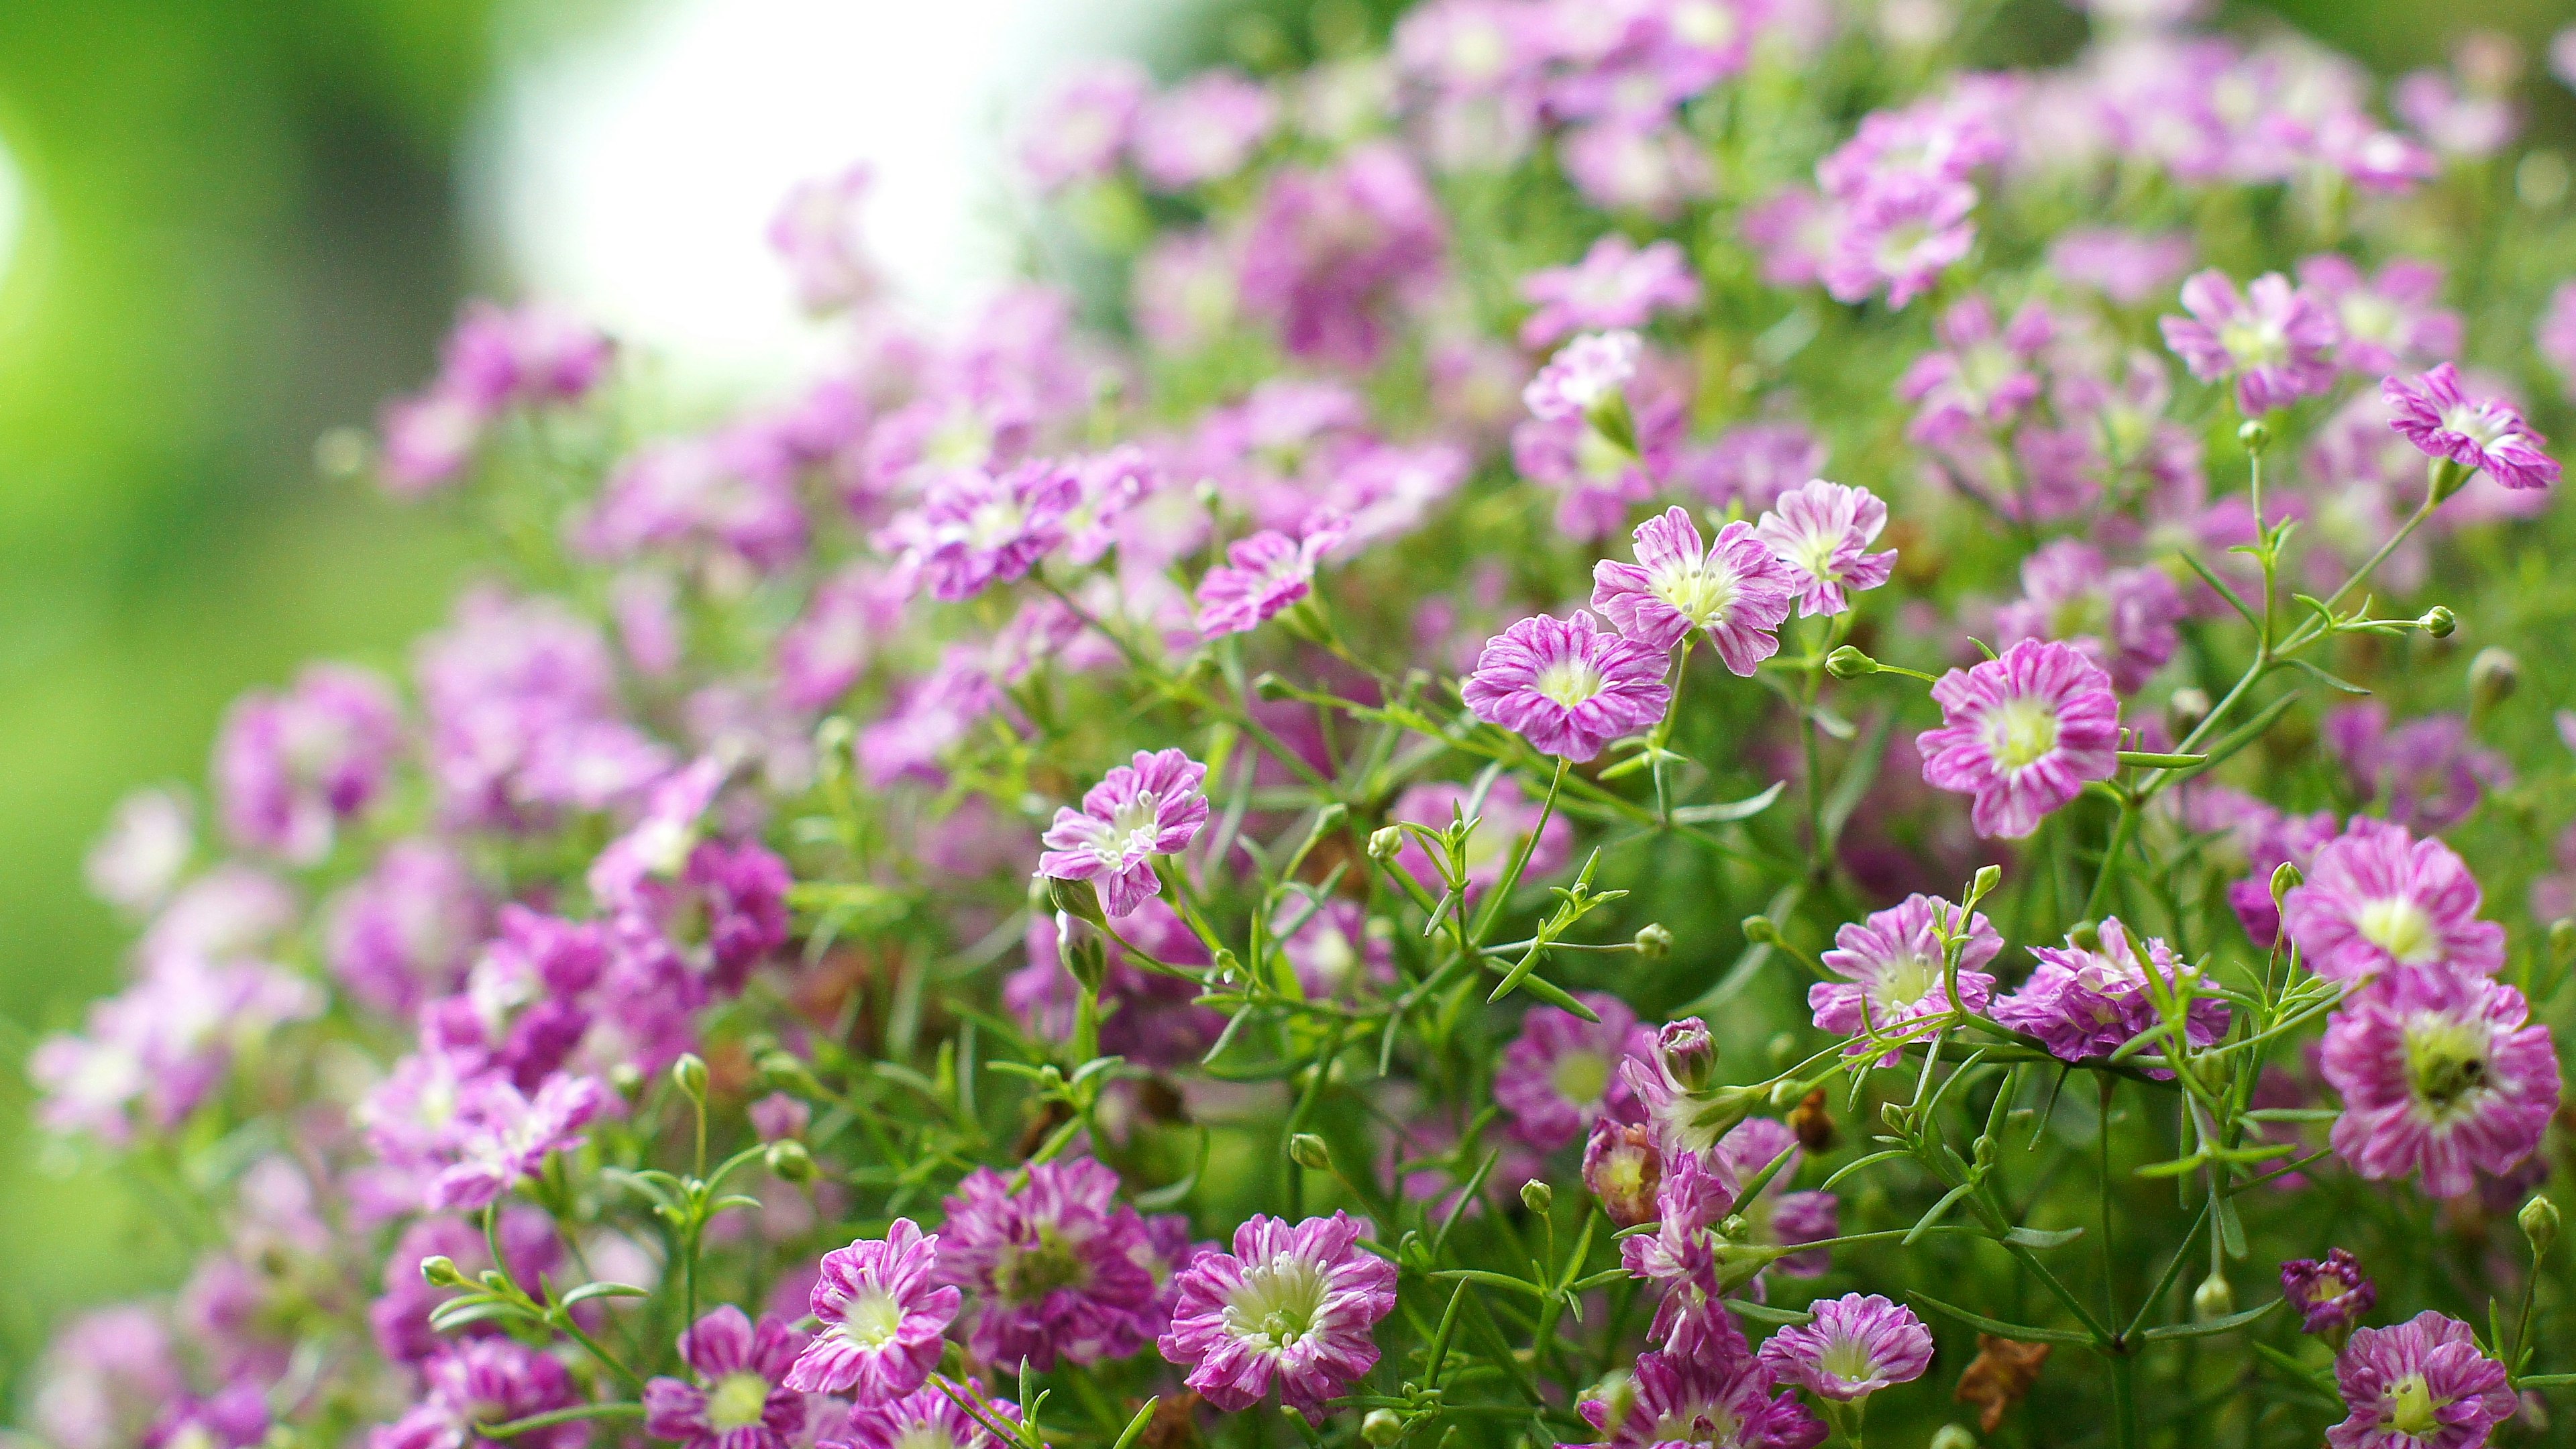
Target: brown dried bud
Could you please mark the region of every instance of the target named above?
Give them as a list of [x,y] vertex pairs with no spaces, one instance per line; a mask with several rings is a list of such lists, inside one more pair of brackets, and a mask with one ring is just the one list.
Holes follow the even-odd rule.
[[1800,1144],[1807,1152],[1820,1155],[1832,1151],[1836,1141],[1835,1124],[1829,1110],[1827,1094],[1823,1088],[1810,1091],[1789,1115],[1787,1121]]
[[1962,1374],[1954,1395],[1956,1401],[1978,1406],[1980,1427],[1990,1434],[1999,1426],[2004,1415],[2029,1393],[2052,1349],[2048,1344],[2030,1344],[1982,1333],[1978,1334],[1979,1354]]

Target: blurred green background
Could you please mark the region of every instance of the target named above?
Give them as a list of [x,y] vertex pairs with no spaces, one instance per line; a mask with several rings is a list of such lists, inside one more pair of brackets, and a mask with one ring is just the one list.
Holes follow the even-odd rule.
[[[381,398],[427,373],[436,338],[469,291],[516,292],[507,264],[472,236],[467,149],[500,81],[532,46],[579,45],[623,0],[7,0],[0,4],[0,144],[18,223],[0,230],[0,1014],[9,1059],[116,983],[124,931],[80,886],[82,852],[115,797],[139,782],[200,779],[218,713],[239,688],[278,680],[309,655],[353,658],[400,671],[410,637],[435,621],[468,561],[463,540],[350,484],[317,477],[312,442],[326,428],[368,421]],[[13,1071],[0,1086],[0,1373],[13,1380],[65,1306],[169,1281],[128,1198],[23,1130],[27,1089]],[[2471,26],[2512,33],[2535,58],[2551,27],[2576,17],[2564,0],[2297,0],[2268,8],[2387,72],[2429,61]],[[1156,38],[1165,68],[1229,47],[1295,51],[1320,28],[1383,23],[1393,3],[1211,3]],[[1994,33],[2017,56],[2062,45],[2082,32],[2055,0],[2015,0]],[[2534,120],[2561,144],[2576,133],[2576,103],[2561,93]]]

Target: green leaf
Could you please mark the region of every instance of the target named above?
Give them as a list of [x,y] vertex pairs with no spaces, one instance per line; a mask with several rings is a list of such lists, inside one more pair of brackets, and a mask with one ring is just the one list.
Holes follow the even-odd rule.
[[2017,1245],[2037,1249],[2052,1249],[2073,1243],[2083,1237],[2086,1230],[2080,1226],[2059,1230],[2042,1230],[2017,1225],[2006,1233],[2004,1241]]
[[2120,750],[2117,755],[2119,765],[2156,769],[2178,769],[2195,767],[2206,762],[2207,755]]
[[612,1282],[595,1282],[582,1285],[567,1292],[562,1299],[562,1306],[568,1308],[597,1298],[650,1297],[650,1290],[636,1286]]
[[1946,1316],[1987,1333],[2024,1342],[2092,1346],[2095,1340],[2081,1333],[2008,1323],[1963,1309],[1917,1291],[1909,1293],[1908,1297]]
[[1149,1424],[1161,1398],[1157,1396],[1148,1398],[1135,1413],[1115,1443],[1112,1449],[1130,1449]]
[[1473,1282],[1487,1286],[1512,1290],[1543,1300],[1550,1296],[1543,1287],[1505,1274],[1469,1269],[1436,1271],[1428,1276],[1436,1280]]
[[1787,1310],[1743,1299],[1729,1299],[1726,1306],[1739,1316],[1758,1322],[1779,1326],[1800,1326],[1811,1322],[1815,1316],[1812,1310]]
[[2141,1337],[2150,1341],[2163,1341],[2208,1336],[2233,1331],[2258,1321],[2282,1306],[2286,1299],[2277,1297],[2259,1306],[2203,1322],[2160,1326],[2144,1330]]
[[1758,794],[1740,800],[1679,808],[1671,812],[1673,821],[1690,824],[1708,824],[1729,823],[1751,818],[1769,808],[1785,790],[1787,782],[1783,779]]

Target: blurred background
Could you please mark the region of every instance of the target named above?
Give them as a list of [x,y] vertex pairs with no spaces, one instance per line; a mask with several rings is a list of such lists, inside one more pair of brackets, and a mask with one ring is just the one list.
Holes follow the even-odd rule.
[[[878,165],[870,231],[898,286],[931,316],[955,311],[1015,267],[1021,228],[1002,175],[1006,117],[1050,69],[1079,54],[1134,53],[1166,76],[1218,57],[1274,64],[1401,9],[1393,0],[130,0],[7,0],[0,4],[0,1049],[10,1062],[116,982],[123,931],[80,885],[81,855],[114,799],[136,783],[200,780],[217,717],[231,695],[322,654],[402,671],[408,639],[440,618],[467,559],[462,540],[314,467],[314,440],[420,380],[462,297],[543,294],[589,314],[633,347],[662,358],[675,392],[721,398],[794,373],[808,346],[761,231],[789,183],[866,156]],[[12,1382],[63,1306],[168,1281],[172,1267],[137,1249],[140,1202],[25,1131],[26,1088],[13,1069],[0,1087],[0,1377]],[[2512,34],[2535,58],[2568,0],[2288,0],[2226,17],[2274,14],[2390,73],[2429,62],[2472,27]],[[1992,32],[2011,60],[2039,59],[2083,34],[2056,0],[2013,0]],[[2563,94],[2534,123],[2562,148],[2576,138],[2576,109]]]

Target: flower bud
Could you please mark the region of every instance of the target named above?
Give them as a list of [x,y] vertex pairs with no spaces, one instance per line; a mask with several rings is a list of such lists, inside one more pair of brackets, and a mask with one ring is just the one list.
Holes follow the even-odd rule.
[[2269,887],[2269,894],[2276,913],[2280,911],[2286,895],[2303,884],[2303,874],[2294,863],[2285,860],[2273,872]]
[[1302,1132],[1291,1135],[1287,1145],[1287,1155],[1298,1166],[1312,1170],[1328,1170],[1331,1164],[1329,1149],[1324,1140],[1316,1134]]
[[2547,1195],[2535,1194],[2523,1207],[2518,1215],[2518,1222],[2532,1248],[2535,1263],[2547,1256],[2558,1235],[2561,1221],[2559,1212]]
[[2270,431],[2265,423],[2258,419],[2245,421],[2238,430],[2237,438],[2249,456],[2259,458],[2267,450],[2270,440]]
[[2447,639],[2457,630],[2457,617],[2448,607],[2436,605],[2417,620],[2417,627],[2432,638]]
[[1401,1441],[1406,1431],[1402,1419],[1393,1411],[1383,1406],[1371,1410],[1363,1417],[1360,1436],[1369,1444],[1385,1449]]
[[1968,903],[1972,905],[1998,888],[2002,873],[2000,865],[1989,864],[1979,868],[1972,879],[1968,895]]
[[2165,713],[2168,730],[2178,739],[2185,738],[2207,719],[2213,706],[2208,692],[2197,687],[2187,686],[2175,690],[2168,699]]
[[1849,680],[1868,676],[1880,672],[1881,667],[1877,661],[1854,646],[1844,645],[1832,650],[1825,662],[1826,671],[1837,679]]
[[1977,1449],[1977,1439],[1973,1432],[1964,1425],[1955,1422],[1943,1425],[1928,1442],[1927,1449]]
[[2514,694],[2519,685],[2520,671],[2518,659],[2510,651],[2490,646],[2473,657],[2468,672],[2468,684],[2472,711],[2493,708]]
[[1067,972],[1090,994],[1097,995],[1105,978],[1107,966],[1107,949],[1099,930],[1068,912],[1059,912],[1056,917],[1059,958]]
[[1604,1120],[1597,1123],[1586,1146],[1582,1168],[1583,1181],[1613,1223],[1624,1228],[1654,1220],[1658,1214],[1657,1200],[1663,1173],[1661,1154],[1650,1127]]
[[1399,826],[1389,825],[1372,832],[1367,841],[1367,852],[1370,858],[1381,863],[1392,862],[1401,853],[1406,836]]
[[1650,923],[1637,931],[1634,938],[1634,947],[1639,955],[1650,960],[1662,960],[1670,955],[1674,941],[1672,932],[1666,927],[1658,923]]
[[471,1285],[447,1255],[430,1255],[421,1259],[418,1266],[422,1278],[428,1285],[436,1287],[465,1287]]
[[1050,906],[1060,915],[1068,915],[1096,926],[1105,926],[1106,918],[1099,904],[1095,889],[1088,880],[1062,879],[1045,876],[1045,886]]
[[1661,1066],[1675,1086],[1685,1091],[1696,1091],[1706,1088],[1714,1081],[1716,1067],[1714,1042],[1703,1020],[1696,1016],[1665,1024],[1658,1035],[1656,1049]]
[[1818,1155],[1829,1152],[1834,1146],[1836,1138],[1835,1125],[1829,1109],[1827,1093],[1822,1087],[1809,1092],[1788,1117],[1788,1124],[1804,1149]]
[[633,1062],[618,1062],[609,1067],[606,1077],[609,1086],[621,1097],[631,1101],[640,1093],[644,1083],[643,1073]]
[[1777,925],[1765,915],[1756,914],[1746,917],[1741,926],[1742,934],[1749,943],[1768,945],[1777,945],[1781,939]]
[[372,450],[369,438],[359,429],[344,426],[326,431],[316,441],[314,447],[314,464],[318,475],[327,480],[344,482],[359,478],[369,465]]
[[805,1060],[785,1050],[773,1050],[762,1055],[758,1060],[756,1069],[761,1083],[774,1090],[806,1098],[820,1098],[828,1094]]
[[1553,1194],[1551,1185],[1539,1179],[1529,1179],[1522,1185],[1519,1196],[1524,1206],[1532,1213],[1543,1216],[1552,1208]]
[[695,1102],[703,1102],[709,1087],[709,1071],[705,1061],[693,1053],[684,1053],[672,1064],[672,1080],[679,1091]]
[[2195,1288],[2192,1300],[2193,1312],[2196,1320],[2204,1322],[2224,1317],[2235,1311],[2235,1301],[2232,1286],[2222,1272],[2213,1272]]
[[764,1153],[767,1166],[772,1173],[783,1181],[798,1183],[810,1182],[815,1176],[815,1165],[809,1151],[801,1141],[793,1138],[782,1138],[769,1144]]
[[1583,1396],[1600,1405],[1603,1433],[1614,1436],[1637,1412],[1639,1395],[1634,1379],[1625,1372],[1614,1370]]

